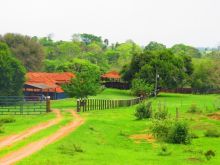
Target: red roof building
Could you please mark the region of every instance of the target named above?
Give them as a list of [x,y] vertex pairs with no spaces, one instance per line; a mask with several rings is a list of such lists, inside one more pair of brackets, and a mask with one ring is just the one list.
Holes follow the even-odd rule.
[[104,80],[110,79],[111,80],[120,80],[121,78],[120,74],[116,71],[112,71],[107,73],[102,75],[101,78]]
[[69,72],[59,73],[54,73],[36,72],[30,72],[26,74],[26,78],[27,80],[25,84],[24,89],[25,95],[38,95],[36,94],[50,95],[53,99],[57,99],[57,94],[65,93],[64,92],[62,88],[61,85],[70,82],[71,79],[75,77],[75,75],[74,74]]

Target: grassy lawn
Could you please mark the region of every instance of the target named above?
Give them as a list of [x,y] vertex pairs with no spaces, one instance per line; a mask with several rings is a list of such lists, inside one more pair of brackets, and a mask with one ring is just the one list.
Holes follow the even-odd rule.
[[[68,136],[46,147],[40,151],[25,159],[16,164],[25,165],[30,162],[35,165],[42,164],[50,164],[57,165],[62,164],[93,165],[120,165],[154,165],[161,164],[170,165],[177,164],[181,165],[190,164],[203,164],[216,165],[220,164],[220,138],[209,138],[204,136],[204,132],[209,128],[213,128],[220,129],[220,121],[214,120],[207,117],[207,114],[215,110],[214,108],[218,107],[219,97],[218,95],[194,95],[172,94],[160,94],[157,99],[152,98],[153,104],[153,109],[156,110],[158,104],[166,104],[170,114],[174,117],[176,108],[179,109],[181,117],[187,120],[193,133],[194,133],[200,138],[193,139],[191,144],[187,145],[167,144],[160,142],[150,142],[146,140],[135,140],[130,138],[131,135],[140,134],[149,134],[149,128],[152,122],[151,120],[135,120],[134,114],[135,106],[127,108],[122,108],[111,110],[95,111],[80,113],[86,119],[86,123]],[[186,112],[192,104],[195,104],[204,112],[200,114],[191,114]],[[162,145],[166,145],[171,154],[167,156],[158,156]],[[216,156],[210,160],[206,160],[204,154],[208,150],[212,150],[215,152]],[[116,98],[111,90],[106,92],[115,99]],[[126,98],[130,97],[127,92]]]
[[2,137],[17,133],[32,127],[42,122],[45,122],[51,119],[55,118],[55,114],[53,113],[43,113],[45,114],[35,115],[16,115],[12,116],[4,115],[0,117],[0,120],[6,118],[10,118],[15,119],[15,122],[9,123],[7,123],[3,124],[3,131],[4,132],[0,133],[0,138],[4,138]]
[[37,133],[32,135],[33,136],[28,137],[21,141],[16,142],[16,143],[11,146],[6,147],[2,149],[0,147],[0,156],[2,156],[10,152],[15,151],[20,148],[30,143],[31,142],[33,142],[43,138],[44,137],[48,136],[57,131],[61,127],[65,125],[69,122],[72,121],[72,115],[68,112],[62,112],[63,117],[64,117],[61,121],[61,122],[46,129],[42,130]]

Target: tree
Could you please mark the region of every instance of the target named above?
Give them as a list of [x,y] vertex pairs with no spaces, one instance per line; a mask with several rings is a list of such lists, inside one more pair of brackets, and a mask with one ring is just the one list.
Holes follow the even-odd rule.
[[76,74],[76,78],[73,78],[70,83],[63,86],[64,90],[70,95],[68,96],[79,98],[81,99],[86,98],[91,95],[96,95],[99,91],[100,93],[100,72],[99,67],[88,62],[83,61],[82,63],[78,62],[78,64],[74,65],[74,70],[77,70]]
[[166,50],[166,46],[160,43],[159,43],[152,41],[145,47],[146,52],[147,51],[157,51]]
[[[161,50],[159,51],[146,51],[143,53],[138,54],[134,54],[133,58],[132,59],[131,64],[125,67],[124,68],[122,72],[123,74],[122,76],[124,80],[130,82],[135,78],[139,78],[144,80],[147,84],[154,85],[156,81],[156,76],[159,75],[158,87],[159,86],[165,88],[175,88],[179,86],[183,86],[185,82],[184,81],[189,75],[190,77],[191,72],[187,72],[186,64],[185,63],[187,60],[185,62],[183,58],[184,57],[174,55],[168,50]],[[192,61],[188,60],[188,61],[189,63]],[[192,64],[188,64],[189,65],[188,67]]]
[[20,60],[24,66],[25,66],[28,71],[38,71],[42,69],[43,61],[45,57],[43,49],[41,45],[34,39],[28,36],[24,36],[19,34],[7,33],[9,34],[6,34],[0,39],[8,45],[11,51],[13,56]]
[[195,93],[206,93],[213,90],[220,89],[220,62],[218,61],[213,62],[215,61],[206,60],[199,63],[195,64],[195,70],[192,76],[192,83],[191,85]]
[[147,84],[144,80],[140,79],[133,79],[132,82],[132,86],[131,90],[134,95],[139,96],[149,96],[151,93],[153,89],[152,85]]
[[3,96],[17,96],[22,95],[23,83],[24,85],[25,79],[25,69],[22,65],[18,60],[11,56],[8,46],[4,43],[0,42],[0,85],[0,95]]
[[173,54],[183,56],[188,56],[196,58],[200,58],[202,56],[199,50],[191,46],[189,46],[182,44],[177,44],[175,45],[170,49]]

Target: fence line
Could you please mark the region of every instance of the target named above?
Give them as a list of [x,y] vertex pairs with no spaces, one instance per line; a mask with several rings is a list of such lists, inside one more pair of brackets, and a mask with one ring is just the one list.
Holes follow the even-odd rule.
[[19,97],[17,96],[0,96],[0,115],[10,115],[15,114],[13,115],[30,114],[39,114],[47,112],[50,112],[50,98],[48,97],[43,99],[42,97],[38,96]]
[[138,104],[139,103],[145,98],[141,97],[137,97],[137,98],[126,100],[117,100],[93,99],[78,99],[77,102],[77,110],[78,112],[82,111],[84,112],[86,111],[97,110],[112,109],[122,107],[126,107]]

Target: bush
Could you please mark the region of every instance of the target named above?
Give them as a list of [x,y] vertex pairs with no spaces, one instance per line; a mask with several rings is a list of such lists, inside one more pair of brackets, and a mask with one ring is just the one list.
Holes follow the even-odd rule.
[[153,89],[152,85],[147,84],[144,80],[140,79],[134,79],[132,82],[132,86],[131,90],[133,94],[133,95],[138,96],[149,96]]
[[191,104],[191,106],[188,110],[187,112],[192,113],[201,113],[201,111],[197,106],[196,104]]
[[8,116],[6,117],[0,118],[0,123],[12,123],[16,121],[15,118]]
[[191,133],[190,136],[192,139],[196,139],[200,137],[196,134],[194,133]]
[[158,139],[163,141],[167,141],[168,133],[169,135],[169,130],[171,129],[172,125],[173,124],[171,120],[154,120],[152,126],[151,125],[151,130],[153,134],[154,137]]
[[72,144],[62,144],[61,147],[60,145],[58,149],[62,152],[60,153],[64,154],[73,156],[76,152],[83,152],[83,151],[80,145]]
[[205,136],[208,137],[220,137],[220,132],[216,129],[209,129],[205,132]]
[[141,103],[141,104],[137,106],[136,110],[135,115],[138,120],[149,118],[151,118],[152,114],[152,102],[148,102],[146,103]]
[[3,123],[0,123],[0,133],[4,133]]
[[186,144],[190,143],[191,136],[190,136],[189,132],[189,128],[187,124],[187,123],[181,121],[177,121],[169,120],[165,119],[167,120],[155,120],[152,125],[151,130],[154,136],[155,137],[160,140],[171,143],[178,144]]
[[168,156],[172,154],[170,153],[172,152],[168,151],[168,147],[165,145],[164,144],[161,148],[161,150],[158,155],[161,156]]
[[205,155],[205,156],[207,160],[209,160],[213,157],[215,156],[215,152],[213,150],[209,150],[203,154]]
[[165,105],[165,103],[163,107],[161,104],[160,104],[159,103],[158,110],[156,113],[155,111],[154,118],[160,120],[164,120],[168,118],[168,110]]
[[167,140],[168,142],[176,144],[186,144],[190,143],[190,138],[192,137],[190,137],[188,124],[185,122],[180,121],[176,121],[169,131],[168,137]]

